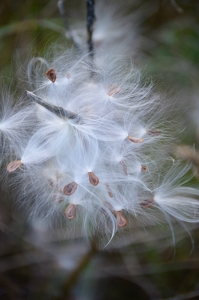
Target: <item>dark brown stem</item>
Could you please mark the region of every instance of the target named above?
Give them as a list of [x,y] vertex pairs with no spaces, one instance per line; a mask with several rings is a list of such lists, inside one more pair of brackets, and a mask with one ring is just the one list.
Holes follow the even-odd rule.
[[59,11],[64,23],[66,31],[66,35],[70,40],[71,38],[71,40],[79,52],[80,53],[82,53],[82,51],[81,47],[77,41],[69,25],[67,16],[66,11],[64,5],[64,0],[59,0],[57,4]]
[[94,11],[95,5],[95,1],[93,0],[87,0],[87,27],[88,39],[87,41],[89,54],[91,58],[92,63],[93,62],[94,48],[92,36],[93,32],[93,27],[95,19],[95,15]]
[[177,4],[175,0],[170,0],[170,1],[172,5],[176,10],[178,13],[183,13],[183,9]]
[[61,289],[62,295],[59,297],[55,299],[57,300],[64,300],[68,299],[72,287],[73,287],[77,280],[79,276],[89,263],[92,258],[97,252],[97,247],[95,242],[94,239],[91,245],[91,248],[82,258],[77,266],[74,270],[69,276],[63,284]]

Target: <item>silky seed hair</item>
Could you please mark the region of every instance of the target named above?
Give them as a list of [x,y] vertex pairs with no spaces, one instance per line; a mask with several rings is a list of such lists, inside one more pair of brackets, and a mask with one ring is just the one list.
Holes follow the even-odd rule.
[[[38,88],[35,92],[28,91],[26,101],[32,117],[29,126],[35,128],[26,142],[22,141],[22,147],[16,152],[15,159],[6,164],[8,173],[14,173],[15,182],[18,186],[18,195],[27,205],[30,198],[31,216],[45,215],[45,219],[49,221],[60,213],[62,219],[64,215],[67,222],[79,222],[84,219],[84,229],[89,233],[101,229],[101,233],[110,240],[117,230],[132,226],[132,219],[137,218],[140,224],[145,216],[144,226],[166,221],[171,225],[174,219],[180,222],[198,222],[199,193],[198,189],[185,187],[182,180],[188,171],[190,167],[180,167],[181,163],[176,158],[172,159],[165,148],[165,144],[172,146],[172,137],[166,124],[160,122],[165,120],[164,114],[163,101],[152,92],[151,85],[143,85],[134,72],[139,73],[132,64],[130,69],[122,70],[122,66],[128,64],[122,59],[115,60],[102,69],[97,69],[97,75],[92,78],[84,75],[86,71],[86,66],[83,59],[76,62],[76,66],[84,64],[81,81],[78,73],[78,83],[73,83],[68,93],[64,80],[60,79],[59,64],[55,69],[51,68],[44,72],[44,81],[49,80],[51,85],[60,82],[56,89],[58,96],[43,93],[43,88]],[[67,64],[63,60],[61,68],[65,65],[64,79],[68,69]],[[17,111],[14,118],[21,117]],[[160,110],[159,101],[162,101],[162,109]],[[116,64],[116,74],[114,74],[114,64]],[[21,131],[25,130],[22,122]],[[90,74],[90,65],[87,70]],[[82,68],[78,66],[79,73]],[[23,196],[19,193],[23,190]],[[44,62],[45,67],[49,64]]]
[[[50,224],[56,219],[66,223],[68,228],[79,226],[87,236],[99,234],[105,238],[107,242],[111,240],[117,231],[122,233],[127,228],[131,229],[136,219],[140,226],[147,227],[167,223],[174,237],[173,223],[177,221],[182,225],[199,222],[199,190],[195,187],[188,187],[191,166],[170,155],[170,150],[177,138],[172,136],[174,130],[173,119],[164,115],[168,105],[166,99],[154,92],[151,80],[145,82],[139,70],[135,66],[130,58],[125,58],[106,47],[111,41],[111,35],[110,40],[102,41],[101,49],[93,53],[80,55],[73,50],[61,51],[56,50],[51,59],[33,58],[28,65],[28,74],[29,86],[23,99],[24,107],[8,105],[7,101],[3,101],[0,122],[0,131],[3,148],[1,155],[2,165],[8,174],[8,188],[12,186],[18,199],[28,206],[31,218],[41,217]],[[123,39],[122,48],[127,47]],[[113,45],[118,40],[116,36]],[[92,57],[92,63],[88,60]],[[95,30],[91,33],[95,35]]]

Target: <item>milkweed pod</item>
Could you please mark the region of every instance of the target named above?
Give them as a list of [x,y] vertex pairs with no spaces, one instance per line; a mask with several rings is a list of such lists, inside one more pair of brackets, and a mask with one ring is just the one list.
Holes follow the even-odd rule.
[[57,106],[45,101],[44,100],[33,93],[29,91],[26,91],[27,93],[28,98],[32,101],[33,101],[38,104],[42,106],[59,117],[59,118],[66,119],[75,119],[79,121],[80,119],[79,115],[76,115],[78,114],[66,110],[62,107]]

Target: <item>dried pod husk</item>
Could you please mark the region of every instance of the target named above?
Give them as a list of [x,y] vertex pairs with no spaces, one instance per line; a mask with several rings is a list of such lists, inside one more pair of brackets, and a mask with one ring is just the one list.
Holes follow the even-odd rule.
[[150,208],[155,202],[154,198],[148,198],[150,199],[146,199],[141,202],[140,205],[145,208]]
[[69,204],[66,209],[65,212],[65,216],[66,214],[67,219],[71,220],[75,218],[76,214],[76,205],[72,204]]
[[49,69],[46,73],[47,78],[52,82],[54,83],[56,81],[56,77],[57,78],[55,69],[51,68],[52,69]]
[[13,172],[18,169],[18,168],[22,166],[22,164],[21,160],[18,160],[10,162],[7,166],[7,170],[9,173]]
[[148,135],[153,136],[157,136],[161,134],[161,130],[157,130],[153,129],[155,130],[151,129],[153,130],[148,130],[147,133]]
[[141,143],[145,140],[144,139],[131,137],[132,136],[128,136],[128,138],[131,142],[136,143]]
[[68,196],[72,195],[76,190],[78,186],[79,185],[75,182],[72,182],[64,186],[63,193]]
[[116,216],[116,220],[117,224],[119,227],[123,227],[126,226],[127,222],[127,221],[123,215],[121,211],[117,211],[115,212]]
[[97,186],[99,182],[99,178],[92,172],[88,172],[89,179],[90,183],[94,186]]
[[45,101],[44,100],[33,93],[29,91],[27,91],[27,95],[30,100],[33,101],[38,104],[44,107],[51,112],[58,116],[59,118],[64,119],[70,119],[75,120],[78,122],[80,121],[81,117],[75,113],[71,112],[66,110],[62,107],[57,106]]

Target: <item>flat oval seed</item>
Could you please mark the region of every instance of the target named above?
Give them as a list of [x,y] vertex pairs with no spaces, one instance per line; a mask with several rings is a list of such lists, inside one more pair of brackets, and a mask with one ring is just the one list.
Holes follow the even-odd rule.
[[147,167],[143,165],[142,167],[141,165],[141,169],[144,173],[147,169]]
[[111,190],[109,185],[107,183],[106,186],[108,193],[109,197],[111,197],[112,199],[113,195],[113,194]]
[[136,138],[129,136],[128,137],[128,138],[131,142],[136,143],[141,143],[145,140],[137,138]]
[[56,78],[56,73],[55,69],[52,68],[50,69],[46,72],[46,75],[50,81],[54,83],[55,82],[57,77]]
[[112,85],[114,86],[110,86],[110,89],[108,93],[108,96],[113,96],[118,93],[120,92],[120,87],[116,86]]
[[123,170],[126,175],[128,175],[128,169],[126,163],[122,160],[121,159],[120,163],[122,166]]
[[145,208],[149,208],[155,203],[154,198],[148,198],[150,199],[146,199],[141,202],[140,205]]
[[149,130],[148,129],[147,134],[153,136],[157,136],[161,134],[161,130]]
[[70,183],[65,186],[64,185],[63,193],[68,196],[72,195],[76,190],[78,185],[76,182],[72,182]]
[[127,222],[127,221],[122,214],[122,212],[121,211],[117,211],[116,214],[116,220],[117,224],[119,227],[123,227],[126,226]]
[[17,169],[22,165],[22,162],[19,160],[15,160],[17,161],[13,161],[8,164],[7,169],[8,172],[13,172]]
[[76,205],[73,204],[69,204],[65,211],[65,213],[66,217],[70,220],[75,218],[76,214]]
[[88,172],[89,179],[90,183],[94,186],[97,186],[99,182],[99,180],[97,176],[92,172]]

